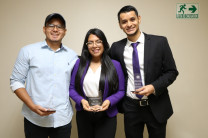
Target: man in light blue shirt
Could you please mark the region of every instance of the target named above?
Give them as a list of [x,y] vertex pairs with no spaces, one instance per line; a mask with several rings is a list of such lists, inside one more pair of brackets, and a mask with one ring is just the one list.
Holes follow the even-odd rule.
[[43,31],[46,36],[45,41],[32,44],[23,47],[20,51],[13,70],[12,74],[10,78],[10,84],[11,88],[18,97],[24,102],[22,110],[22,114],[24,115],[24,124],[25,134],[26,138],[48,138],[48,136],[51,138],[69,138],[71,131],[71,121],[73,113],[72,107],[69,98],[69,87],[72,69],[78,57],[75,52],[70,49],[62,44],[62,40],[66,33],[66,24],[64,19],[59,13],[54,13],[47,16],[45,22],[43,29]]

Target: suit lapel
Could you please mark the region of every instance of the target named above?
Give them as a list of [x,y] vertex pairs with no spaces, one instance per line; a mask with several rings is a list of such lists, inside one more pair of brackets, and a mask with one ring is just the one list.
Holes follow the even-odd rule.
[[146,74],[147,75],[148,68],[148,64],[149,58],[148,60],[149,56],[148,57],[149,53],[150,49],[149,51],[151,45],[150,36],[144,33],[145,37],[144,48],[144,67],[145,81],[146,82],[147,78]]
[[119,57],[118,57],[121,64],[122,65],[125,76],[129,75],[127,73],[126,65],[124,61],[124,50],[127,42],[127,38],[126,38],[122,40],[119,45],[118,52]]

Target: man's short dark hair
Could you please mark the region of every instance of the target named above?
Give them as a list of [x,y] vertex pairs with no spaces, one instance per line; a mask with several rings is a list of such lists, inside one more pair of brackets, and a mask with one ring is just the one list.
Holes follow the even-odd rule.
[[122,7],[118,13],[117,17],[118,15],[118,20],[120,23],[120,14],[122,13],[131,12],[129,11],[134,11],[137,16],[138,16],[138,12],[136,8],[130,5],[129,5]]
[[51,22],[52,19],[56,19],[61,21],[61,22],[65,29],[66,25],[66,23],[64,18],[63,17],[63,16],[58,13],[54,13],[50,14],[46,17],[45,22],[45,28],[47,24]]

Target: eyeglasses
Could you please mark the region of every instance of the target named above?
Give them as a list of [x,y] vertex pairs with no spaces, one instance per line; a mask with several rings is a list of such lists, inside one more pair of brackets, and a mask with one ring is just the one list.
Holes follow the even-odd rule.
[[102,40],[98,40],[94,41],[90,41],[85,44],[90,47],[91,47],[95,44],[97,46],[101,46],[102,42]]
[[58,31],[62,31],[66,28],[65,27],[60,25],[48,24],[46,27],[50,30],[52,30],[56,27]]

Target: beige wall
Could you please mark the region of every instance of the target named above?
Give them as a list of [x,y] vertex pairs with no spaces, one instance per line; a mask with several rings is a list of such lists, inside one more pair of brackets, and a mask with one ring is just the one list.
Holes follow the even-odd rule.
[[[23,125],[23,117],[21,111],[22,102],[12,93],[9,87],[9,78],[17,55],[21,47],[28,44],[44,40],[42,29],[45,17],[50,13],[55,12],[61,13],[66,18],[68,31],[63,41],[68,46],[80,54],[83,41],[85,34],[90,28],[97,27],[104,31],[110,44],[126,36],[120,29],[117,22],[117,13],[122,6],[129,4],[134,5],[138,10],[142,17],[141,30],[147,33],[162,35],[167,37],[176,61],[177,66],[180,74],[174,84],[169,87],[172,103],[175,111],[173,116],[169,119],[167,127],[167,138],[208,138],[208,118],[207,101],[208,93],[207,88],[208,76],[206,72],[208,69],[207,55],[208,49],[207,42],[208,20],[207,16],[208,10],[208,0],[191,1],[187,0],[61,0],[57,1],[47,0],[0,0],[0,35],[1,45],[0,64],[1,62],[0,73],[1,78],[0,81],[0,103],[1,107],[0,122],[0,138],[24,138]],[[199,19],[176,19],[176,4],[185,2],[188,3],[199,3]],[[118,126],[116,138],[124,138],[122,114],[118,116]],[[75,119],[73,118],[72,138],[77,138],[77,133]],[[145,131],[145,138],[148,136]]]

